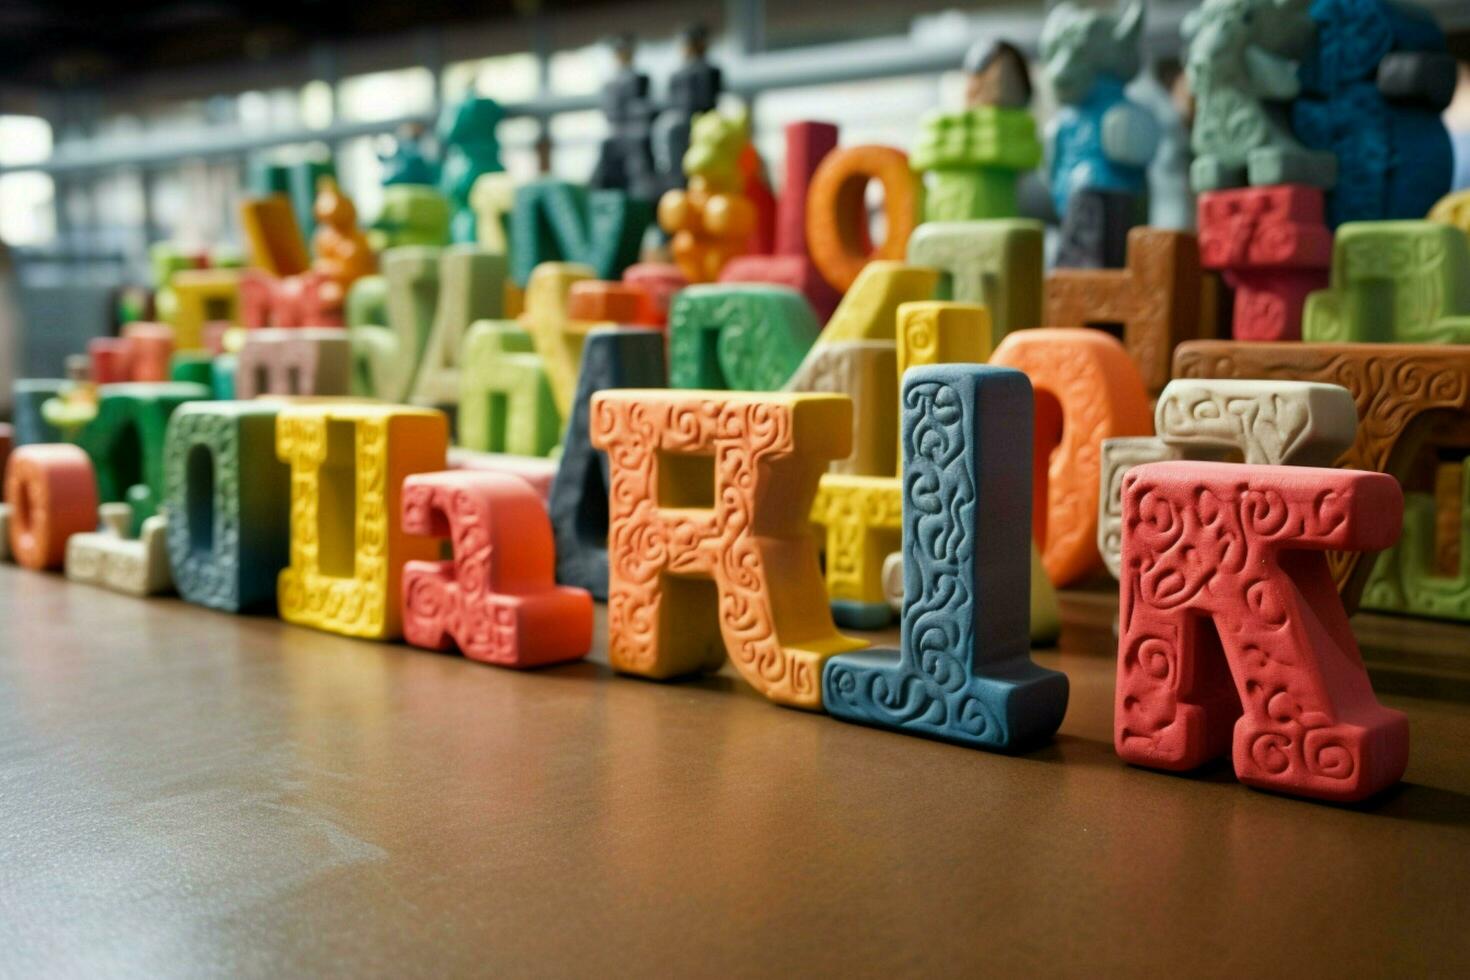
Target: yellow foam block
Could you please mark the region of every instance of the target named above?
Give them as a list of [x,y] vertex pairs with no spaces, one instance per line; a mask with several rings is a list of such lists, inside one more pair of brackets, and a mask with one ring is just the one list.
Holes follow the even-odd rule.
[[433,560],[440,557],[435,539],[405,534],[400,527],[400,497],[404,476],[447,469],[448,422],[444,413],[431,409],[344,401],[291,403],[282,408],[277,420],[276,449],[278,457],[291,467],[290,565],[278,577],[279,613],[286,621],[346,635],[387,640],[401,635],[400,588],[402,567],[407,560]]

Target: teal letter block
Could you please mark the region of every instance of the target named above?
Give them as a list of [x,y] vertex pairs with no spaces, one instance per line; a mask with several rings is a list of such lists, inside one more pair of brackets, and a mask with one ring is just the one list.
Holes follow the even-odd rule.
[[913,368],[905,374],[902,396],[904,598],[899,650],[871,650],[832,657],[823,672],[823,704],[838,718],[977,747],[1010,750],[1052,735],[1064,717],[1069,691],[1066,675],[1034,665],[1029,656],[1030,527],[1033,391],[1025,375],[1013,369],[969,364],[950,364]]
[[670,387],[684,389],[778,391],[792,378],[822,328],[802,294],[785,286],[733,283],[689,286],[677,294],[669,317]]
[[167,546],[176,589],[188,602],[235,613],[275,601],[278,574],[289,562],[289,509],[290,469],[275,454],[275,422],[280,405],[269,401],[191,402],[180,407],[169,422],[165,455]]
[[564,261],[591,266],[599,280],[619,280],[626,267],[637,262],[644,235],[654,216],[653,203],[631,198],[625,191],[609,189],[590,191],[562,180],[541,179],[516,187],[511,220],[511,278],[524,289],[535,267],[543,262]]

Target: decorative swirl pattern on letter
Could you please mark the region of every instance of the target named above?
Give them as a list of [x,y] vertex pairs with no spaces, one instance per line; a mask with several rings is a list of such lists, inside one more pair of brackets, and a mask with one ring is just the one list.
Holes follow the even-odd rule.
[[[798,707],[821,708],[821,664],[832,654],[863,645],[838,634],[830,621],[809,515],[819,476],[830,460],[847,454],[851,429],[851,402],[839,396],[660,391],[601,391],[592,402],[592,441],[609,459],[609,656],[615,669],[661,679],[719,666],[726,652],[742,675],[769,699]],[[681,474],[699,474],[699,467],[684,468],[698,456],[713,460],[712,494]],[[712,579],[717,595],[711,606],[689,584],[690,579]],[[665,601],[677,589],[680,621],[676,630],[668,623]]]
[[1380,474],[1324,469],[1184,461],[1147,464],[1133,468],[1124,479],[1124,526],[1114,744],[1120,756],[1133,764],[1171,770],[1190,770],[1226,752],[1233,739],[1235,771],[1242,782],[1287,793],[1337,801],[1360,800],[1399,780],[1407,761],[1408,731],[1405,716],[1378,705],[1322,553],[1328,549],[1378,550],[1398,537],[1402,498],[1396,481]]
[[447,528],[454,554],[453,561],[410,561],[403,570],[402,606],[405,641],[416,646],[443,650],[457,644],[466,657],[508,667],[524,668],[581,659],[591,646],[593,613],[591,595],[582,589],[554,585],[555,554],[550,523],[539,495],[524,481],[512,475],[483,471],[453,471],[410,476],[404,480],[402,529],[410,534],[439,538]]
[[[900,649],[867,651],[832,658],[823,675],[827,710],[844,719],[987,748],[1008,748],[1052,734],[1064,714],[1068,693],[1066,677],[1030,662],[1027,620],[1029,581],[1028,522],[1014,511],[1016,500],[1024,507],[1032,394],[1024,376],[1013,370],[975,365],[949,365],[912,369],[905,384],[903,400],[905,594]],[[983,565],[976,556],[982,547],[987,557]]]
[[[1291,379],[1335,384],[1347,389],[1354,399],[1358,418],[1357,435],[1351,447],[1336,460],[1338,467],[1386,473],[1403,481],[1413,461],[1400,452],[1398,446],[1435,445],[1435,420],[1470,408],[1470,347],[1458,345],[1304,344],[1193,342],[1182,345],[1175,353],[1175,375],[1195,378]],[[1357,551],[1329,553],[1329,566],[1348,612],[1355,610],[1371,567]]]
[[[430,560],[437,557],[437,541],[403,533],[396,518],[403,479],[409,474],[443,469],[446,464],[447,420],[440,411],[399,406],[357,403],[305,403],[283,407],[277,421],[277,456],[291,467],[291,521],[290,564],[279,575],[278,606],[284,620],[346,635],[382,639],[398,637],[401,629],[399,594],[403,563],[412,559]],[[352,541],[321,540],[323,468],[328,466],[349,469],[355,504]],[[329,444],[329,426],[347,425],[352,433],[351,447]],[[324,567],[349,565],[345,555],[322,553],[325,548],[352,548],[350,575],[328,574]],[[348,515],[329,512],[328,520],[350,519]]]

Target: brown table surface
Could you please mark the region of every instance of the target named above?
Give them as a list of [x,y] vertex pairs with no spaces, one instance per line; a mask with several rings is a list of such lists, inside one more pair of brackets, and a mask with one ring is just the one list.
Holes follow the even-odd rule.
[[995,755],[856,726],[766,703],[729,675],[671,685],[617,678],[596,662],[523,674],[389,644],[348,640],[263,618],[221,615],[168,599],[143,601],[0,566],[0,972],[33,976],[82,973],[408,976],[439,973],[767,974],[794,969],[867,975],[1002,972],[1265,975],[1470,973],[1470,706],[1394,696],[1383,699],[1411,715],[1413,746],[1405,785],[1363,808],[1330,807],[1257,792],[1235,783],[1226,764],[1187,778],[1134,769],[1116,760],[1110,742],[1112,664],[1104,657],[1048,652],[1037,659],[1071,675],[1072,705],[1056,741],[1024,756]]

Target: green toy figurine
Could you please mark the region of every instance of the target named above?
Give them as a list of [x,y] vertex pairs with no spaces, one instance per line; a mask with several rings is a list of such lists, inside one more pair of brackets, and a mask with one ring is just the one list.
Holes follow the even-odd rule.
[[1186,73],[1196,101],[1192,144],[1196,157],[1191,168],[1191,183],[1196,193],[1247,185],[1306,184],[1327,190],[1335,184],[1336,156],[1304,148],[1292,133],[1287,116],[1289,103],[1299,96],[1298,61],[1310,52],[1315,30],[1303,0],[1206,0],[1182,22],[1187,46]]
[[491,98],[469,97],[454,106],[446,106],[439,120],[437,132],[443,155],[439,187],[448,198],[452,209],[450,236],[454,243],[472,243],[476,241],[476,214],[471,205],[471,193],[476,180],[484,174],[503,172],[495,129],[503,114],[497,102]]
[[959,112],[931,112],[921,122],[920,136],[912,156],[913,169],[927,176],[925,221],[953,221],[1014,217],[1017,213],[1016,186],[1019,175],[1037,166],[1043,153],[1028,106],[1033,91],[1023,54],[1009,42],[997,41],[977,43],[967,54],[964,65],[967,77],[966,108]]

